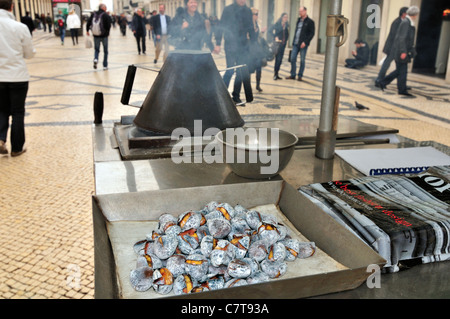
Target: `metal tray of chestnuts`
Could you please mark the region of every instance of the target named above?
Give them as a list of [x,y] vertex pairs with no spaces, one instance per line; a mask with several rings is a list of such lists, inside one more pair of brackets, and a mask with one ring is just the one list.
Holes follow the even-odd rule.
[[164,298],[212,298],[279,299],[304,298],[353,289],[361,285],[372,274],[367,270],[370,265],[384,266],[385,260],[294,188],[283,181],[261,182],[117,194],[99,195],[93,197],[94,242],[95,248],[95,298],[147,299]]

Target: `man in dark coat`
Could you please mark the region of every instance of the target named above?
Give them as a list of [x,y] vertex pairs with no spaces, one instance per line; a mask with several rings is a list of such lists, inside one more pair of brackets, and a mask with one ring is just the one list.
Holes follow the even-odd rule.
[[308,17],[307,12],[307,8],[302,5],[299,9],[299,17],[297,21],[296,28],[293,30],[295,35],[294,37],[292,50],[291,55],[291,75],[285,79],[295,79],[296,71],[296,67],[297,57],[300,52],[301,60],[300,68],[298,74],[298,80],[301,81],[303,76],[304,71],[306,66],[305,62],[307,50],[315,34],[315,24],[313,20]]
[[50,13],[47,13],[46,20],[45,20],[48,26],[49,32],[50,34],[52,31],[52,29],[53,21],[50,15]]
[[368,44],[361,39],[357,39],[354,44],[356,45],[357,50],[352,52],[352,55],[355,57],[352,59],[346,59],[346,67],[351,68],[357,69],[362,68],[368,64],[370,55],[370,52]]
[[26,16],[25,16],[21,18],[21,22],[27,26],[30,32],[31,36],[33,35],[33,31],[35,30],[35,26],[31,17],[30,16],[30,12],[26,12]]
[[395,79],[397,78],[397,82],[398,94],[412,97],[414,96],[407,91],[407,71],[408,65],[415,56],[416,52],[414,46],[415,32],[416,30],[414,21],[415,22],[420,11],[418,7],[413,6],[408,9],[406,19],[400,23],[391,51],[391,53],[396,63],[396,70],[391,73],[380,82],[380,86],[382,90]]
[[138,54],[140,54],[141,52],[141,42],[142,44],[142,52],[144,55],[146,52],[146,44],[145,40],[146,36],[146,25],[145,27],[146,21],[146,20],[143,12],[141,8],[137,9],[133,17],[131,25],[131,29],[135,37],[137,42]]
[[399,13],[399,17],[395,19],[391,25],[390,31],[384,47],[382,52],[386,54],[386,57],[380,70],[377,78],[375,82],[375,86],[380,87],[379,83],[386,75],[386,73],[390,66],[393,60],[394,60],[393,55],[390,54],[397,31],[399,26],[402,21],[406,18],[408,7],[402,7]]
[[150,23],[153,28],[154,33],[156,38],[156,46],[154,63],[158,63],[157,62],[159,58],[160,54],[164,46],[164,54],[163,59],[165,60],[167,57],[169,52],[168,33],[168,28],[171,22],[171,17],[165,14],[165,5],[160,3],[159,8],[159,14],[152,16]]
[[[248,64],[249,45],[256,35],[254,30],[252,13],[251,9],[246,6],[246,0],[235,0],[233,4],[225,7],[215,34],[216,44],[215,53],[219,53],[222,39],[226,40],[224,46],[226,58],[227,68],[245,64]],[[233,100],[236,104],[241,104],[240,95],[242,84],[242,78],[241,71],[239,68],[236,72],[236,77],[232,94]],[[228,87],[235,70],[231,69],[226,71],[223,77],[226,86]]]

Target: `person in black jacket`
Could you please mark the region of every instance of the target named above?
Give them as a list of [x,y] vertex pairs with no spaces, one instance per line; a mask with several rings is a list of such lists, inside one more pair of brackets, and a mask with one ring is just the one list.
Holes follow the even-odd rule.
[[89,37],[91,28],[93,24],[94,18],[96,22],[98,18],[101,19],[101,35],[94,35],[94,50],[95,48],[94,57],[94,62],[93,66],[96,70],[99,56],[100,49],[100,45],[102,42],[104,52],[103,67],[106,71],[108,67],[108,39],[111,27],[111,20],[107,12],[106,13],[107,8],[105,4],[99,4],[99,10],[93,13],[88,20],[86,24],[86,33]]
[[275,57],[274,76],[273,80],[281,80],[282,78],[278,75],[282,62],[285,50],[285,48],[289,38],[289,30],[288,15],[287,13],[283,13],[280,18],[269,30],[269,34],[274,37],[274,42],[278,42],[278,49]]
[[[219,54],[222,38],[226,41],[224,45],[227,67],[228,68],[248,63],[249,47],[250,41],[254,41],[256,35],[254,29],[251,9],[246,6],[246,0],[235,0],[234,3],[224,8],[215,36],[216,38],[216,46],[214,52]],[[240,93],[242,86],[242,77],[239,68],[236,73],[236,77],[232,94],[233,100],[236,104],[241,104]],[[228,87],[235,70],[231,69],[226,71],[223,77],[226,86]]]
[[370,55],[370,52],[368,44],[361,39],[357,39],[354,44],[355,44],[357,49],[356,51],[352,51],[353,59],[346,59],[346,63],[345,67],[357,69],[362,68],[368,64]]
[[307,50],[309,46],[311,41],[315,34],[315,24],[313,20],[308,17],[307,12],[307,7],[301,6],[299,10],[299,18],[297,22],[295,30],[294,29],[295,34],[293,42],[293,46],[291,54],[291,75],[285,79],[295,79],[296,71],[296,67],[297,57],[300,52],[301,60],[300,68],[298,74],[298,81],[302,81],[303,74],[306,66],[305,62]]
[[399,17],[394,20],[391,25],[390,31],[384,47],[382,52],[387,55],[385,59],[375,82],[375,86],[380,87],[379,83],[386,75],[386,73],[390,66],[393,60],[394,60],[393,55],[390,54],[397,31],[399,26],[402,21],[406,18],[408,7],[402,7],[399,13]]
[[416,52],[414,46],[415,34],[416,30],[415,26],[415,22],[420,11],[419,7],[413,6],[408,9],[406,19],[400,24],[391,49],[391,53],[396,63],[396,70],[392,72],[382,80],[380,82],[380,86],[382,90],[395,79],[397,79],[397,84],[398,94],[410,97],[415,97],[407,91],[407,73],[408,65],[415,56]]
[[169,42],[173,41],[172,43],[177,50],[202,50],[205,43],[212,52],[215,48],[207,31],[207,25],[209,25],[209,19],[208,21],[197,11],[198,5],[197,0],[185,0],[185,8],[181,7],[178,8],[176,16],[172,20],[169,29],[169,36],[170,34]]
[[141,8],[137,9],[133,17],[131,25],[131,29],[135,37],[137,42],[138,54],[140,54],[141,52],[141,42],[142,44],[142,54],[146,54],[146,25],[145,27],[146,21],[146,20],[143,12]]
[[21,22],[27,26],[30,32],[31,36],[33,35],[33,31],[35,30],[35,26],[32,19],[30,15],[30,12],[27,11],[25,16],[21,18]]

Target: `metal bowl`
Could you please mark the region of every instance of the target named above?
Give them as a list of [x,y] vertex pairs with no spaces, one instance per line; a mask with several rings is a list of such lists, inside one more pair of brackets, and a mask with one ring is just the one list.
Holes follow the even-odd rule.
[[216,136],[216,140],[219,144],[223,160],[234,173],[242,177],[254,179],[267,179],[277,175],[285,168],[290,161],[298,141],[298,137],[292,133],[274,128],[234,128],[220,131]]

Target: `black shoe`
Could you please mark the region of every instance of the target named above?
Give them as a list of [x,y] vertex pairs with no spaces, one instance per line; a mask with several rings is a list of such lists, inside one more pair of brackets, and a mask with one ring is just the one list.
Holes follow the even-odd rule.
[[381,84],[380,81],[376,80],[375,83],[375,87],[381,88]]
[[93,68],[96,69],[97,69],[97,65],[98,61],[96,60],[94,60],[93,64]]
[[380,86],[378,86],[383,92],[386,88],[386,85],[384,83],[380,82],[377,84]]
[[277,80],[282,80],[282,78],[277,75],[274,75],[274,78],[272,78],[276,81]]
[[234,97],[232,98],[236,106],[245,106],[245,102],[241,102],[243,101],[238,97]]
[[154,59],[154,64],[158,63],[157,62],[157,59]]
[[236,105],[237,104],[242,103],[242,100],[238,97],[234,97],[232,98]]
[[404,92],[400,92],[397,94],[412,98],[415,98],[415,96],[406,91]]
[[302,77],[298,77],[297,81],[298,80],[299,81],[303,81]]
[[291,80],[295,80],[295,76],[288,76],[290,77],[286,77],[286,79]]
[[256,89],[258,92],[262,92],[263,91],[260,86],[257,86]]

